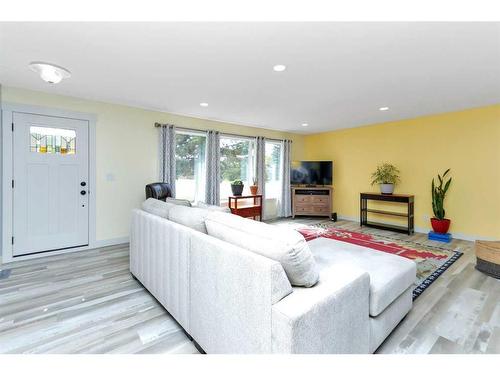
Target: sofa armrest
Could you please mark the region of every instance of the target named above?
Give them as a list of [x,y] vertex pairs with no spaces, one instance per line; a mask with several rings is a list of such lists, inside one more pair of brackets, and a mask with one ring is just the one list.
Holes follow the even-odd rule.
[[190,262],[190,334],[207,353],[245,353],[252,354],[272,352],[272,304],[292,292],[292,288],[280,263],[218,239],[201,233],[194,233],[191,237]]
[[273,305],[272,312],[272,321],[273,353],[369,353],[369,274],[359,269],[349,267],[344,264],[331,267],[321,273],[319,283],[311,288],[300,288],[296,287],[292,293]]

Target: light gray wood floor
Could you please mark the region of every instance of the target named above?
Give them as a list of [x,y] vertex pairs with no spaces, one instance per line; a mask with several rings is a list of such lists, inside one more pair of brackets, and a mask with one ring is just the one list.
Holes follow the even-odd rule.
[[[198,353],[181,328],[153,297],[131,276],[128,270],[128,246],[111,247],[12,263],[0,266],[0,353]],[[455,240],[449,246],[453,248],[459,247],[465,254],[415,301],[414,308],[377,351],[380,353],[500,353],[500,281],[487,276],[474,269],[475,260],[471,242]],[[423,233],[409,236],[367,228],[366,232],[378,233],[421,243],[428,241]],[[275,220],[274,225],[295,227],[317,223],[322,219]],[[359,226],[354,222],[341,221],[335,224],[342,228],[359,230]]]
[[129,273],[129,246],[116,246],[7,264],[2,266],[4,275],[10,271],[10,275],[0,280],[0,352],[5,353],[198,353],[181,328],[163,308]]

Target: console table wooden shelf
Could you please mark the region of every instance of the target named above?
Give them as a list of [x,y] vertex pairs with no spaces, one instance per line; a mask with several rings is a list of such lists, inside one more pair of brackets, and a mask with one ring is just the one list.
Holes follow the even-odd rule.
[[[262,221],[262,195],[249,195],[245,196],[229,196],[229,202],[228,206],[230,209],[232,214],[238,215],[244,217],[252,217],[255,221],[258,216],[260,221]],[[248,200],[252,200],[249,204]],[[245,202],[238,202],[242,200]]]
[[[368,193],[360,193],[360,225],[374,228],[394,231],[410,235],[414,233],[414,195],[392,194]],[[396,212],[383,210],[371,209],[368,208],[368,200],[377,201],[403,203],[407,205],[407,212]],[[407,225],[406,227],[370,221],[367,220],[368,213],[372,213],[382,215],[386,215],[407,218]]]

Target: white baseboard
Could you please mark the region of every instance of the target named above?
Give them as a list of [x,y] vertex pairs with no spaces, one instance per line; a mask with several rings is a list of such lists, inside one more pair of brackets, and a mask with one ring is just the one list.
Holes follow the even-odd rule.
[[[6,257],[5,264],[16,261],[34,259],[51,256],[82,251],[104,247],[116,245],[126,244],[129,242],[129,238],[127,235],[126,237],[122,237],[96,241],[93,246],[86,246],[78,248],[65,249],[61,250],[56,250],[49,252],[34,254],[13,258]],[[0,266],[3,262],[2,256],[0,256]]]
[[95,243],[94,248],[110,246],[117,245],[125,244],[129,242],[129,237],[127,236],[125,237],[114,238],[103,240],[97,240]]
[[[492,237],[488,237],[472,235],[454,232],[450,232],[453,238],[458,239],[470,241],[480,240],[484,240],[488,241],[499,240]],[[353,221],[358,223],[360,222],[358,217],[353,217],[338,215],[338,218],[344,220]],[[414,227],[415,232],[420,233],[427,234],[431,228]],[[379,221],[380,223],[385,224],[391,224],[390,222],[384,221]]]

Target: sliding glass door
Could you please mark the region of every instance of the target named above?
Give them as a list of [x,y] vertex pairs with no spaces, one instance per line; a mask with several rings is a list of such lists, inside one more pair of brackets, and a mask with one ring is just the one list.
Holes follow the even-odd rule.
[[[206,171],[206,135],[202,132],[181,130],[176,133],[176,197],[193,201],[205,201]],[[220,143],[220,149],[221,153],[220,166],[221,175],[220,192],[221,203],[225,204],[232,193],[230,184],[236,180],[242,180],[245,186],[243,194],[249,194],[249,186],[253,184],[253,179],[256,174],[255,167],[255,140],[247,137],[227,136],[221,136]],[[273,218],[276,214],[276,208],[281,198],[282,177],[281,172],[282,146],[280,141],[265,140],[265,198],[268,205],[268,216]]]
[[275,141],[266,141],[265,146],[265,187],[266,199],[279,199],[281,195],[281,142]]
[[187,199],[191,201],[204,201],[205,197],[205,182],[206,178],[205,165],[206,137],[204,133],[177,131],[176,136],[176,197],[182,199]]
[[245,186],[243,194],[249,194],[249,186],[253,183],[255,159],[255,141],[252,139],[226,136],[222,136],[220,141],[221,153],[221,181],[220,192],[221,202],[226,202],[232,193],[230,184],[235,180],[242,180]]

